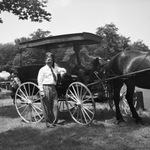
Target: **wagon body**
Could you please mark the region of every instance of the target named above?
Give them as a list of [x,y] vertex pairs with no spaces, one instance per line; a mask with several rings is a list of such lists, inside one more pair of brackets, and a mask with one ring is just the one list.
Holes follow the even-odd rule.
[[[44,49],[45,52],[50,51],[55,53],[56,48],[61,47],[67,48],[68,47],[72,47],[74,53],[70,59],[73,62],[69,63],[61,62],[55,62],[61,67],[66,68],[68,73],[64,77],[60,79],[60,76],[58,76],[58,82],[56,88],[58,92],[58,101],[54,103],[59,107],[59,111],[65,111],[67,107],[67,109],[70,113],[73,119],[77,122],[81,124],[87,124],[91,123],[94,117],[95,111],[95,104],[92,93],[87,86],[80,82],[77,82],[78,76],[72,74],[72,66],[69,65],[74,65],[74,63],[78,64],[82,63],[80,56],[80,46],[93,44],[97,44],[101,43],[101,38],[91,33],[84,32],[82,33],[68,34],[66,35],[52,36],[40,39],[28,41],[19,44],[19,47],[22,52],[24,48],[36,48],[37,50]],[[18,89],[16,93],[15,100],[15,105],[18,112],[22,119],[26,122],[38,122],[43,119],[41,105],[40,103],[42,98],[41,98],[39,90],[37,84],[37,77],[39,69],[44,65],[42,64],[26,66],[22,66],[22,62],[17,69],[18,73],[18,77],[19,77],[22,83]],[[57,112],[56,114],[56,120],[57,118]]]
[[37,76],[39,69],[44,65],[42,64],[38,64],[40,65],[35,65],[23,66],[16,68],[18,75],[18,76],[21,81],[21,83],[28,82],[32,82],[36,84],[37,84]]

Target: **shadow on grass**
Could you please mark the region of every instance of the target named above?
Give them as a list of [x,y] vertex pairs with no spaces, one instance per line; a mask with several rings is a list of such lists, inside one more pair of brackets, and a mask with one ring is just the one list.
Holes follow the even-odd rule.
[[[95,116],[94,115],[94,120],[99,121],[103,121],[107,120],[112,119],[116,116],[115,115],[114,111],[110,110],[112,109],[104,108],[104,107],[101,109],[96,109]],[[60,119],[62,123],[60,124],[72,123],[70,122],[75,122],[71,116],[69,112],[70,111],[67,111],[63,112],[59,112],[59,121]],[[77,119],[76,117],[75,119]]]
[[62,125],[67,123],[71,123],[75,121],[72,119],[70,114],[69,111],[65,111],[67,112],[59,112],[59,121],[60,123],[58,124],[62,124]]
[[11,91],[7,91],[3,92],[0,92],[0,100],[6,99],[11,97]]
[[103,121],[114,118],[115,116],[115,112],[110,109],[104,108],[106,109],[100,109],[96,110],[95,119],[95,120],[102,121]]
[[[0,133],[0,149],[9,150],[31,150],[35,149],[40,150],[71,150],[79,149],[86,150],[92,150],[101,149],[106,150],[129,149],[134,149],[141,150],[143,145],[139,141],[139,139],[144,142],[144,144],[148,144],[146,149],[149,149],[149,143],[150,142],[146,143],[145,137],[148,142],[150,139],[150,132],[148,133],[146,132],[150,130],[150,125],[141,127],[137,125],[132,121],[132,123],[129,122],[128,126],[121,127],[117,126],[106,126],[100,122],[105,122],[106,119],[112,119],[116,114],[110,109],[105,108],[103,109],[97,109],[96,111],[95,120],[101,121],[95,125],[83,126],[78,124],[74,122],[69,113],[70,112],[60,113],[59,120],[65,120],[65,124],[54,128],[46,128],[44,123],[42,122],[35,125],[29,124],[23,124],[23,126],[19,125],[20,126],[13,127],[5,132]],[[11,106],[2,107],[3,110],[0,110],[0,115],[3,111],[3,116],[10,117],[12,114],[13,118],[17,114],[15,111],[15,107]],[[150,119],[149,113],[143,113],[143,120],[149,123]],[[126,140],[127,144],[124,144]],[[5,109],[10,110],[6,111]],[[127,117],[130,118],[132,117]]]
[[4,107],[0,107],[0,116],[3,117],[16,118],[18,117],[18,114],[16,110],[15,106],[2,106]]
[[[0,149],[4,149],[6,150],[11,149],[11,150],[15,149],[20,150],[31,150],[35,149],[42,150],[50,150],[48,149],[55,150],[64,150],[81,149],[92,150],[91,146],[92,138],[99,135],[95,135],[95,131],[98,129],[100,133],[104,133],[105,136],[105,132],[104,128],[100,127],[92,128],[94,127],[80,126],[79,126],[75,124],[72,126],[66,127],[62,127],[51,129],[38,129],[30,127],[26,127],[22,128],[20,127],[13,130],[10,130],[6,132],[0,134]],[[90,136],[91,138],[92,136],[91,141],[90,140]]]
[[[18,150],[31,150],[35,149],[40,150],[73,150],[77,149],[88,150],[95,150],[99,149],[108,150],[131,149],[135,149],[139,147],[137,150],[141,149],[143,145],[139,142],[137,137],[131,136],[128,134],[132,133],[131,135],[137,134],[137,132],[144,132],[142,131],[144,130],[141,131],[141,127],[132,127],[128,126],[121,128],[112,128],[99,125],[100,126],[81,126],[77,124],[73,123],[75,124],[69,125],[69,124],[64,126],[58,127],[52,129],[35,127],[27,126],[29,127],[18,127],[0,134],[0,149],[9,150],[17,149]],[[125,144],[124,142],[125,141],[129,144]],[[139,135],[142,133],[138,133]],[[148,137],[149,139],[149,135],[147,135]]]

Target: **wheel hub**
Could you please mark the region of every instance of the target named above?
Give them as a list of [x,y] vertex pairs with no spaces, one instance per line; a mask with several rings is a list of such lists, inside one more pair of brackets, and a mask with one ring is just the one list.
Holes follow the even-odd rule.
[[77,101],[77,105],[82,105],[82,102],[79,98]]
[[32,102],[29,98],[28,100],[28,104],[31,105],[32,103]]

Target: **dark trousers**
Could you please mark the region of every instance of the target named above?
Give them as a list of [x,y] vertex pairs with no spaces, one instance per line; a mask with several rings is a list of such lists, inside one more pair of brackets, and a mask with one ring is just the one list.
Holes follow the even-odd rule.
[[13,99],[13,103],[15,103],[15,94],[17,90],[17,88],[11,87],[11,98]]
[[58,98],[56,89],[54,85],[45,85],[43,86],[44,88],[44,94],[45,94],[42,100],[42,108],[44,116],[46,122],[53,123],[57,120],[58,116],[58,109],[56,107],[58,106],[54,105],[54,101],[57,101]]

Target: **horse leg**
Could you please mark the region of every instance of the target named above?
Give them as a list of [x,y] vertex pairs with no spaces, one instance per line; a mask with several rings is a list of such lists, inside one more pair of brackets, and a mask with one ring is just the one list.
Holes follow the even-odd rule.
[[135,88],[135,86],[131,83],[128,82],[127,84],[126,82],[127,88],[126,98],[129,105],[130,109],[132,113],[132,117],[136,120],[136,123],[140,123],[143,124],[141,116],[140,118],[133,104],[133,96]]
[[122,85],[118,85],[116,88],[114,85],[114,99],[116,111],[116,116],[117,122],[118,124],[122,122],[125,122],[120,111],[119,103],[120,101],[120,90]]

